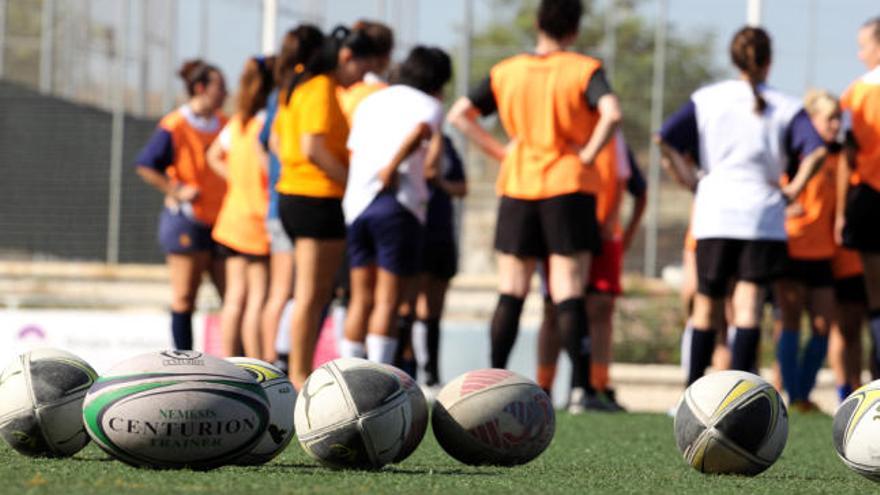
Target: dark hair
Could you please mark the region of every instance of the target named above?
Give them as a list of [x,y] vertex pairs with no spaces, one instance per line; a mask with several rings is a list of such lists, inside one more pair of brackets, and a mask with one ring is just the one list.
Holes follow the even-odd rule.
[[352,31],[363,31],[371,40],[374,46],[374,55],[378,57],[389,57],[394,47],[394,37],[392,29],[384,24],[379,22],[364,20],[360,20],[352,26]]
[[876,42],[880,43],[880,17],[874,17],[865,22],[862,26],[862,28],[872,29],[872,35]]
[[433,47],[415,46],[410,52],[407,57],[400,65],[395,72],[395,83],[409,86],[430,94],[438,93],[450,79],[452,74],[451,63],[449,55],[441,49]]
[[583,7],[580,0],[542,0],[538,8],[537,15],[537,21],[539,30],[545,33],[554,39],[560,40],[578,32],[581,18],[583,11]]
[[750,84],[756,101],[755,112],[762,113],[766,109],[767,103],[758,90],[758,86],[761,82],[762,71],[770,65],[772,53],[770,37],[766,31],[760,28],[752,27],[744,27],[737,32],[731,41],[730,53],[733,64],[747,75]]
[[316,75],[327,73],[334,69],[336,65],[336,59],[328,60],[325,54],[326,37],[315,25],[303,24],[285,34],[276,64],[276,79],[285,96],[283,101],[288,101],[295,87],[300,83]]
[[209,64],[200,59],[192,59],[184,62],[178,71],[178,75],[183,79],[188,95],[191,97],[195,95],[195,86],[198,84],[208,84],[211,73],[222,74],[217,67]]
[[268,96],[273,87],[273,68],[276,57],[252,57],[246,62],[239,81],[239,90],[237,100],[237,110],[241,115],[242,123],[246,124],[258,111],[265,107]]
[[351,29],[342,25],[338,25],[334,28],[329,36],[332,43],[328,45],[328,56],[332,55],[336,56],[341,48],[348,48],[352,53],[353,57],[358,58],[365,58],[379,55],[379,50],[377,44],[374,39],[368,32],[367,23],[358,23]]

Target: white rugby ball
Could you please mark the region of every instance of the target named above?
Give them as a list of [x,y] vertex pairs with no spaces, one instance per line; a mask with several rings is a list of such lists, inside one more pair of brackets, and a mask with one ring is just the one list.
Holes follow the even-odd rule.
[[427,403],[424,394],[419,386],[413,378],[404,371],[392,365],[386,364],[379,364],[377,365],[390,371],[397,376],[401,384],[409,399],[412,412],[412,419],[410,427],[405,438],[404,444],[400,451],[395,457],[392,462],[397,463],[401,462],[410,456],[417,448],[423,439],[427,429],[428,421],[428,412]]
[[337,468],[378,469],[394,460],[403,447],[412,421],[410,400],[396,375],[388,370],[366,360],[354,358],[341,358],[326,363],[312,372],[299,392],[294,415],[298,440],[308,454],[326,466]]
[[82,415],[88,433],[101,448],[119,460],[139,467],[210,469],[233,461],[252,451],[262,438],[268,426],[270,413],[268,399],[262,387],[249,373],[229,362],[194,351],[165,351],[144,354],[120,363],[96,381],[86,396]]
[[877,420],[880,409],[880,380],[876,380],[861,387],[844,400],[834,415],[833,426],[833,442],[838,455],[845,465],[857,473],[874,481],[880,481],[880,424]]
[[22,454],[30,456],[61,457],[74,455],[88,443],[89,437],[84,430],[81,418],[82,404],[87,391],[97,377],[97,373],[84,360],[66,351],[46,348],[32,351],[19,356],[5,368],[0,376],[0,434],[11,447]]
[[264,361],[258,359],[242,357],[229,357],[228,361],[250,373],[266,392],[270,407],[270,416],[268,428],[259,444],[249,453],[235,461],[236,464],[247,465],[263,464],[273,459],[287,447],[295,433],[293,417],[296,398],[296,391],[285,373],[278,368]]

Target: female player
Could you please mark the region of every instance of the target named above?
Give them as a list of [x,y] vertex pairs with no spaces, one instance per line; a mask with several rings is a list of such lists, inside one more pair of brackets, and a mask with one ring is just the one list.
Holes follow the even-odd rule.
[[401,344],[407,341],[407,335],[411,335],[412,346],[422,382],[427,388],[440,385],[439,357],[440,324],[449,283],[456,273],[458,265],[458,249],[455,237],[453,198],[461,198],[467,194],[467,184],[463,163],[450,137],[443,135],[443,155],[437,175],[427,183],[429,195],[421,269],[418,279],[418,288],[415,302],[405,302],[401,307],[399,324]]
[[258,140],[265,121],[264,107],[272,85],[272,58],[255,57],[246,62],[239,83],[236,112],[208,150],[208,162],[217,173],[226,178],[227,191],[212,234],[226,256],[226,288],[221,316],[222,351],[225,356],[243,355],[259,359],[263,357],[260,339],[260,319],[268,285],[268,267],[269,239],[265,223],[268,198],[266,155]]
[[[832,268],[834,276],[834,285],[836,313],[831,328],[828,351],[828,361],[834,377],[840,403],[861,386],[862,363],[863,359],[862,328],[865,319],[867,304],[867,297],[861,262],[858,252],[837,246],[832,261]],[[872,377],[877,379],[877,371],[872,367]]]
[[[765,85],[771,61],[771,40],[761,28],[746,27],[737,32],[730,47],[732,61],[739,71],[739,78],[710,85],[695,92],[687,103],[665,122],[661,134],[661,150],[677,169],[687,170],[682,154],[699,149],[698,161],[703,175],[697,184],[692,232],[697,240],[698,293],[695,298],[688,384],[701,377],[712,357],[719,320],[723,321],[725,295],[732,280],[736,280],[733,292],[733,323],[737,329],[733,347],[732,368],[749,371],[755,367],[759,340],[759,314],[764,298],[762,284],[776,279],[784,268],[786,258],[785,205],[798,195],[807,179],[821,163],[826,153],[824,145],[798,101]],[[784,189],[778,185],[786,160],[801,161],[799,173]]]
[[849,139],[853,144],[847,148],[838,186],[838,203],[835,233],[844,246],[858,251],[863,265],[868,304],[869,326],[874,345],[872,356],[872,369],[880,369],[880,231],[877,227],[877,218],[880,213],[880,121],[876,117],[880,111],[880,18],[874,18],[865,23],[858,32],[859,58],[870,71],[849,86],[841,99],[841,105],[850,120]]
[[350,125],[356,108],[361,101],[371,94],[388,86],[383,76],[388,70],[391,60],[391,56],[394,46],[394,39],[392,30],[384,24],[376,22],[362,20],[352,25],[352,31],[357,31],[362,33],[372,42],[374,53],[370,58],[368,71],[364,75],[363,79],[346,88],[340,88],[339,99],[343,111]]
[[172,290],[171,311],[171,329],[175,349],[192,349],[192,317],[197,293],[203,272],[209,271],[214,284],[221,296],[225,291],[224,264],[211,237],[211,229],[217,217],[226,189],[224,180],[208,166],[205,152],[223,128],[226,119],[220,111],[226,96],[226,89],[223,76],[219,69],[200,60],[192,60],[184,63],[179,72],[186,86],[189,99],[185,104],[164,117],[153,135],[137,157],[136,170],[143,180],[164,194],[164,207],[159,220],[159,242],[166,256]]
[[[839,145],[835,141],[840,129],[840,111],[836,98],[823,91],[811,91],[804,97],[804,107],[815,129],[832,152],[821,169],[810,179],[800,197],[788,206],[786,222],[789,262],[786,271],[776,285],[776,301],[780,310],[781,327],[776,348],[776,356],[779,364],[783,386],[788,394],[790,406],[802,411],[816,410],[816,406],[808,399],[827,351],[829,330],[835,309],[834,304],[832,260],[835,250],[833,231],[835,210],[837,149]],[[801,318],[804,310],[808,312],[812,333],[803,354],[799,357]],[[795,177],[797,163],[792,163],[788,171],[788,177]]]
[[[491,366],[504,369],[518,333],[520,316],[537,260],[549,257],[550,293],[556,306],[557,328],[575,368],[576,387],[583,389],[588,385],[588,369],[584,341],[589,335],[584,299],[584,281],[589,273],[591,254],[600,248],[595,196],[599,186],[597,174],[592,164],[598,153],[613,135],[621,119],[620,104],[607,82],[600,61],[567,50],[577,37],[583,7],[579,0],[542,0],[537,11],[538,37],[534,52],[514,56],[496,64],[486,79],[466,97],[459,99],[450,110],[448,120],[490,156],[502,162],[497,187],[500,199],[494,248],[498,251],[499,290],[500,295],[491,324]],[[506,147],[476,122],[478,117],[497,112],[510,141]]]
[[345,245],[345,225],[341,203],[348,172],[348,152],[346,145],[349,129],[337,99],[337,85],[347,86],[361,79],[368,66],[366,60],[373,52],[371,43],[345,28],[339,27],[327,38],[314,26],[302,25],[292,31],[290,57],[282,57],[293,69],[281,86],[281,100],[273,129],[279,143],[279,158],[282,165],[281,174],[276,187],[280,194],[279,213],[285,230],[295,243],[296,271],[294,289],[295,304],[292,312],[289,370],[292,383],[298,389],[310,373],[322,310],[331,299],[334,275],[339,270]]
[[396,315],[404,296],[413,292],[415,276],[419,271],[428,196],[426,179],[434,178],[442,149],[441,127],[443,120],[442,91],[451,76],[451,62],[447,54],[440,49],[416,46],[400,66],[397,83],[366,98],[356,110],[348,143],[351,154],[350,177],[343,202],[348,232],[347,244],[350,258],[351,299],[346,324],[346,342],[362,342],[366,333],[366,355],[372,361],[393,364],[398,346]]

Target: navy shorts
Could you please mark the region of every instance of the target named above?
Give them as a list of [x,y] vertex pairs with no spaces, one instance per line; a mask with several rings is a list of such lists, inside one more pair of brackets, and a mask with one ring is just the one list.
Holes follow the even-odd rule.
[[458,263],[458,252],[457,247],[454,241],[450,240],[436,241],[426,241],[423,252],[422,267],[422,272],[430,275],[435,278],[445,280],[450,280],[457,273]]
[[408,276],[417,274],[421,266],[421,255],[423,248],[424,227],[413,214],[396,200],[393,193],[384,192],[379,194],[348,228],[347,235],[347,247],[351,269],[375,264],[387,271],[399,276]]
[[217,252],[217,246],[211,235],[212,227],[206,225],[185,215],[181,210],[176,212],[164,207],[160,215],[158,229],[158,238],[161,249],[167,254],[185,254],[203,251]]

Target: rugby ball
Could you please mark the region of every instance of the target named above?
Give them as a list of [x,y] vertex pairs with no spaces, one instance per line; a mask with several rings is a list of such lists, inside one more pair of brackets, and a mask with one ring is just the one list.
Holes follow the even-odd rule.
[[93,368],[82,359],[66,351],[46,348],[32,351],[18,356],[0,373],[0,435],[15,451],[28,456],[59,457],[71,456],[83,448],[89,441],[89,437],[84,430],[81,418],[82,404],[87,391],[97,377]]
[[395,374],[368,361],[356,358],[341,358],[326,363],[312,372],[299,392],[294,418],[296,433],[301,445],[306,452],[325,466],[336,468],[377,469],[394,461],[403,448],[412,422],[411,402],[406,392]]
[[786,408],[778,392],[767,382],[757,375],[741,371],[727,370],[704,376],[688,387],[678,405],[674,422],[674,429],[677,445],[687,463],[695,469],[704,473],[717,474],[757,475],[771,466],[780,456],[786,444],[788,429],[788,417]]
[[423,439],[427,429],[428,421],[428,412],[427,403],[424,394],[419,386],[411,376],[399,368],[388,364],[378,364],[397,376],[401,383],[406,394],[409,399],[412,412],[412,420],[409,430],[406,435],[402,449],[392,461],[393,463],[397,463],[401,462],[410,456],[417,448]]
[[857,473],[874,481],[880,481],[880,424],[877,420],[880,407],[880,380],[876,380],[863,386],[846,398],[835,413],[833,423],[833,442],[838,455],[846,466]]
[[432,428],[437,441],[448,454],[465,464],[509,466],[524,464],[538,457],[551,443],[555,430],[555,414],[550,399],[542,389],[532,381],[511,371],[502,369],[480,369],[463,374],[446,385],[437,396],[432,411]]
[[294,435],[293,413],[296,399],[296,392],[286,374],[278,368],[264,361],[252,358],[240,357],[232,357],[227,360],[251,374],[267,394],[270,408],[269,424],[262,440],[251,452],[236,460],[236,464],[245,465],[263,464],[273,459],[287,447]]
[[138,467],[210,469],[233,461],[252,451],[262,439],[269,424],[270,410],[266,393],[250,373],[229,362],[195,351],[165,351],[144,354],[120,363],[98,379],[86,395],[82,416],[89,435],[102,449],[118,460]]

